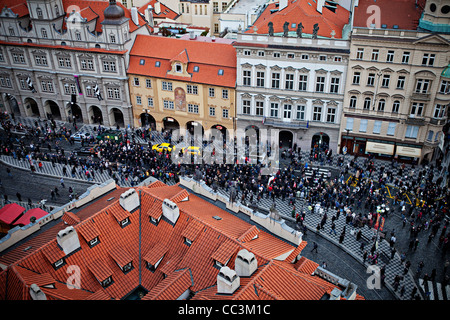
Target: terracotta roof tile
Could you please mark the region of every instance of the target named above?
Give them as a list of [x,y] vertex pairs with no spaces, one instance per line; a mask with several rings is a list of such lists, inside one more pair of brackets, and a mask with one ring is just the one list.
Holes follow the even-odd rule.
[[46,246],[42,247],[42,252],[47,259],[50,264],[53,264],[66,256],[64,252],[58,245],[56,241],[57,240],[54,240],[47,244]]
[[195,240],[204,227],[204,225],[198,221],[194,219],[190,219],[187,227],[181,234],[181,236],[186,238],[190,240],[191,241],[195,241]]
[[175,203],[181,202],[189,197],[189,193],[184,189],[183,189],[177,193],[177,194],[170,198],[171,201]]
[[107,209],[108,213],[110,213],[115,217],[118,222],[122,221],[129,217],[131,214],[131,213],[124,209],[119,203],[120,202],[116,202],[115,204],[111,206]]
[[88,264],[88,268],[99,282],[103,281],[109,277],[113,275],[113,271],[105,264],[99,259],[98,259]]
[[212,255],[211,258],[225,265],[227,261],[229,261],[232,255],[236,253],[239,247],[239,246],[236,242],[232,241],[224,241],[217,249]]
[[111,300],[111,297],[104,291],[106,290],[101,289],[97,291],[96,292],[91,294],[84,299],[86,300]]
[[164,244],[158,243],[148,252],[143,257],[143,259],[152,265],[156,265],[157,262],[165,255],[168,250],[168,247]]
[[128,251],[124,248],[120,246],[116,246],[109,251],[110,256],[117,262],[119,266],[123,267],[129,263],[133,260],[133,258]]
[[88,242],[96,238],[97,237],[99,237],[100,233],[92,219],[88,219],[90,220],[86,220],[82,223],[77,226],[76,230],[82,235],[84,239]]
[[74,225],[78,224],[81,220],[77,215],[71,212],[65,212],[62,217],[62,221],[63,220],[65,224],[70,225]]
[[171,62],[177,61],[183,63],[187,63],[189,62],[189,58],[186,49],[183,49],[182,51],[173,57],[170,61]]
[[297,247],[285,260],[285,261],[290,262],[294,260],[302,251],[305,247],[306,247],[307,243],[306,241],[302,241]]
[[316,270],[319,265],[319,264],[304,257],[301,257],[294,265],[297,271],[302,272],[307,274],[311,274]]
[[259,229],[254,225],[253,225],[239,237],[236,239],[240,242],[244,242],[244,243],[252,240],[257,237],[259,233]]
[[187,269],[177,270],[170,274],[162,281],[149,292],[144,296],[142,300],[175,300],[179,298],[182,294],[192,286],[192,280],[190,270],[186,268]]

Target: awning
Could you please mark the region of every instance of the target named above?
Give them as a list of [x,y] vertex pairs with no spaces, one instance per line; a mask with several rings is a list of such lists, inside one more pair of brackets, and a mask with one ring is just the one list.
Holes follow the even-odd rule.
[[397,146],[397,149],[396,154],[399,156],[404,156],[416,158],[420,158],[421,156],[422,151],[420,148],[416,148],[403,146]]
[[368,141],[366,144],[366,152],[376,153],[389,155],[393,155],[394,153],[394,146],[393,144],[389,144],[377,143]]

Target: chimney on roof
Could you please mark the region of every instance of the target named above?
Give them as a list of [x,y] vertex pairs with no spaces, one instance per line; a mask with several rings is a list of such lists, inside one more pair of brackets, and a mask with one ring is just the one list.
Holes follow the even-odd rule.
[[165,199],[162,204],[162,206],[163,216],[167,219],[173,224],[175,224],[179,216],[179,209],[177,205],[173,202],[168,199]]
[[64,229],[59,231],[57,235],[57,241],[58,245],[62,248],[65,254],[66,255],[67,255],[76,250],[81,247],[80,246],[79,238],[76,231],[73,226],[69,226]]
[[135,25],[139,25],[138,13],[138,9],[137,8],[133,6],[131,9],[131,18],[133,22]]
[[278,11],[280,11],[287,7],[288,5],[288,0],[279,0],[279,6]]
[[154,27],[153,12],[153,7],[150,5],[148,5],[146,10],[145,11],[145,18],[148,23],[150,27]]
[[161,3],[158,1],[155,2],[155,6],[154,11],[156,15],[157,13],[157,15],[161,13]]
[[47,300],[45,293],[41,291],[40,287],[38,285],[34,284],[33,283],[30,287],[30,290],[29,290],[32,300]]
[[322,13],[322,11],[325,0],[317,0],[317,6],[316,10],[320,13]]
[[238,276],[243,277],[249,277],[256,271],[257,267],[257,262],[255,257],[254,254],[245,249],[243,249],[239,251],[235,260],[235,269]]
[[240,279],[236,272],[228,267],[227,266],[223,266],[220,270],[217,276],[217,293],[220,294],[233,294],[240,285]]
[[134,210],[140,206],[140,200],[138,195],[135,189],[130,189],[120,195],[120,197],[119,202],[123,209],[128,210],[126,211],[130,212]]
[[215,42],[216,39],[215,36],[212,36],[211,41],[214,42]]
[[189,34],[189,39],[191,40],[195,40],[196,38],[195,32],[194,31],[190,31]]

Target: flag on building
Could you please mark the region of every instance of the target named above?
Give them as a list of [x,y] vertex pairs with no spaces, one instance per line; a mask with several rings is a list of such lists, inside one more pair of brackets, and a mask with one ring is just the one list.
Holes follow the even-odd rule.
[[97,84],[94,87],[94,93],[96,97],[97,97],[99,101],[103,100],[102,96],[101,95],[100,91]]
[[29,89],[34,93],[36,92],[36,91],[32,82],[31,78],[29,77],[28,76],[26,81]]

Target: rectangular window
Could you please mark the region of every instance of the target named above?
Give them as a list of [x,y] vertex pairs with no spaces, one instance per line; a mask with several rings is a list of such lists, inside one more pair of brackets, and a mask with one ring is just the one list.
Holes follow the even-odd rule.
[[404,89],[405,83],[405,76],[399,76],[398,78],[397,85],[397,89]]
[[249,100],[243,100],[242,103],[242,109],[243,107],[242,111],[244,115],[245,114],[249,115],[251,111],[251,101]]
[[394,52],[393,50],[389,50],[387,54],[386,61],[387,62],[393,62],[394,60]]
[[292,105],[290,104],[284,104],[283,107],[283,118],[286,119],[291,119]]
[[325,78],[324,76],[317,76],[316,81],[316,92],[324,92]]
[[228,99],[229,97],[229,93],[228,89],[223,89],[222,92],[222,98],[224,99]]
[[244,56],[250,56],[251,55],[251,51],[249,50],[244,50],[243,52]]
[[302,54],[301,57],[302,60],[308,60],[309,59],[309,55],[307,54]]
[[382,121],[374,121],[373,132],[373,134],[380,134]]
[[198,114],[199,112],[199,106],[196,104],[188,104],[188,112],[191,113]]
[[352,118],[347,118],[346,124],[346,128],[345,130],[353,131],[353,129],[354,119]]
[[303,121],[305,120],[305,109],[306,109],[305,105],[297,105],[296,118],[296,120]]
[[433,115],[434,118],[443,118],[445,117],[445,113],[446,107],[445,105],[436,104]]
[[291,53],[288,53],[287,56],[288,59],[294,59],[295,58],[295,54]]
[[378,59],[379,54],[379,50],[377,49],[373,49],[372,52],[372,58],[371,56],[372,61],[377,61]]
[[396,127],[396,123],[394,122],[389,122],[388,128],[387,131],[387,135],[392,136],[396,135],[395,134]]
[[336,117],[336,108],[328,108],[327,111],[327,122],[330,123],[335,123]]
[[322,109],[322,107],[320,106],[314,106],[313,109],[313,121],[321,121]]
[[187,85],[187,92],[188,94],[192,94],[197,95],[198,93],[198,86],[196,85]]
[[272,75],[272,88],[279,89],[280,87],[280,73],[278,72],[273,72]]
[[365,132],[367,131],[367,127],[368,121],[367,119],[361,119],[360,121],[359,132]]
[[164,109],[166,109],[173,110],[174,108],[174,103],[173,101],[165,100],[164,99],[163,104]]
[[382,82],[381,86],[385,88],[389,87],[390,77],[390,75],[386,74],[384,75],[383,76]]
[[210,87],[208,90],[209,94],[209,97],[214,98],[215,96],[215,88]]
[[421,93],[425,94],[428,93],[428,90],[430,86],[430,80],[426,79],[418,79],[416,84],[416,88],[415,92],[417,93]]
[[255,105],[256,105],[255,111],[255,115],[258,116],[263,116],[264,114],[264,102],[262,101],[256,101]]
[[151,79],[146,79],[146,88],[152,88],[152,83]]
[[138,77],[134,77],[134,84],[135,86],[139,86],[140,85],[140,81]]
[[142,102],[141,96],[136,96],[136,102],[139,106],[140,104],[141,106]]
[[367,86],[374,86],[375,80],[375,73],[369,73],[368,75],[367,82]]
[[152,107],[154,106],[154,102],[152,97],[148,97],[147,100],[148,107]]
[[360,83],[360,72],[354,72],[353,77],[353,79],[352,84],[357,85],[361,84]]
[[270,106],[270,117],[274,118],[278,118],[278,116],[279,104],[274,102],[272,102]]
[[427,66],[433,66],[435,59],[435,54],[430,54],[426,53],[423,55],[422,64],[422,65]]
[[250,86],[251,84],[251,71],[249,70],[244,70],[243,73],[243,85],[246,86]]
[[405,136],[405,138],[417,138],[419,130],[419,126],[409,125],[408,125],[406,129]]
[[294,74],[287,73],[285,76],[285,89],[288,90],[293,90],[294,82]]
[[89,59],[82,59],[81,62],[81,69],[84,70],[94,70],[94,67],[93,60]]
[[402,58],[402,62],[403,64],[407,64],[409,63],[410,53],[411,52],[403,52]]
[[229,110],[227,109],[222,109],[222,117],[226,119],[229,118]]
[[331,78],[330,93],[338,93],[339,91],[339,86],[340,78],[334,77]]
[[162,81],[162,90],[168,91],[172,91],[172,82]]
[[256,74],[256,86],[259,87],[264,87],[264,84],[265,72],[261,71],[257,71]]
[[219,8],[218,2],[213,2],[213,13],[215,13],[219,12],[218,6]]
[[265,52],[263,51],[258,51],[258,56],[260,57],[264,57],[265,56]]
[[442,80],[441,83],[439,91],[439,93],[446,94],[450,93],[450,81],[446,80]]
[[280,58],[281,54],[280,56],[280,52],[274,52],[273,55],[274,58]]
[[114,99],[119,100],[120,98],[120,92],[119,88],[114,88]]
[[299,75],[299,91],[306,91],[307,89],[307,80],[308,76],[306,75]]
[[422,103],[413,102],[411,108],[410,117],[419,116],[421,116],[423,112],[424,106],[424,104]]
[[215,107],[209,107],[209,116],[215,117]]

